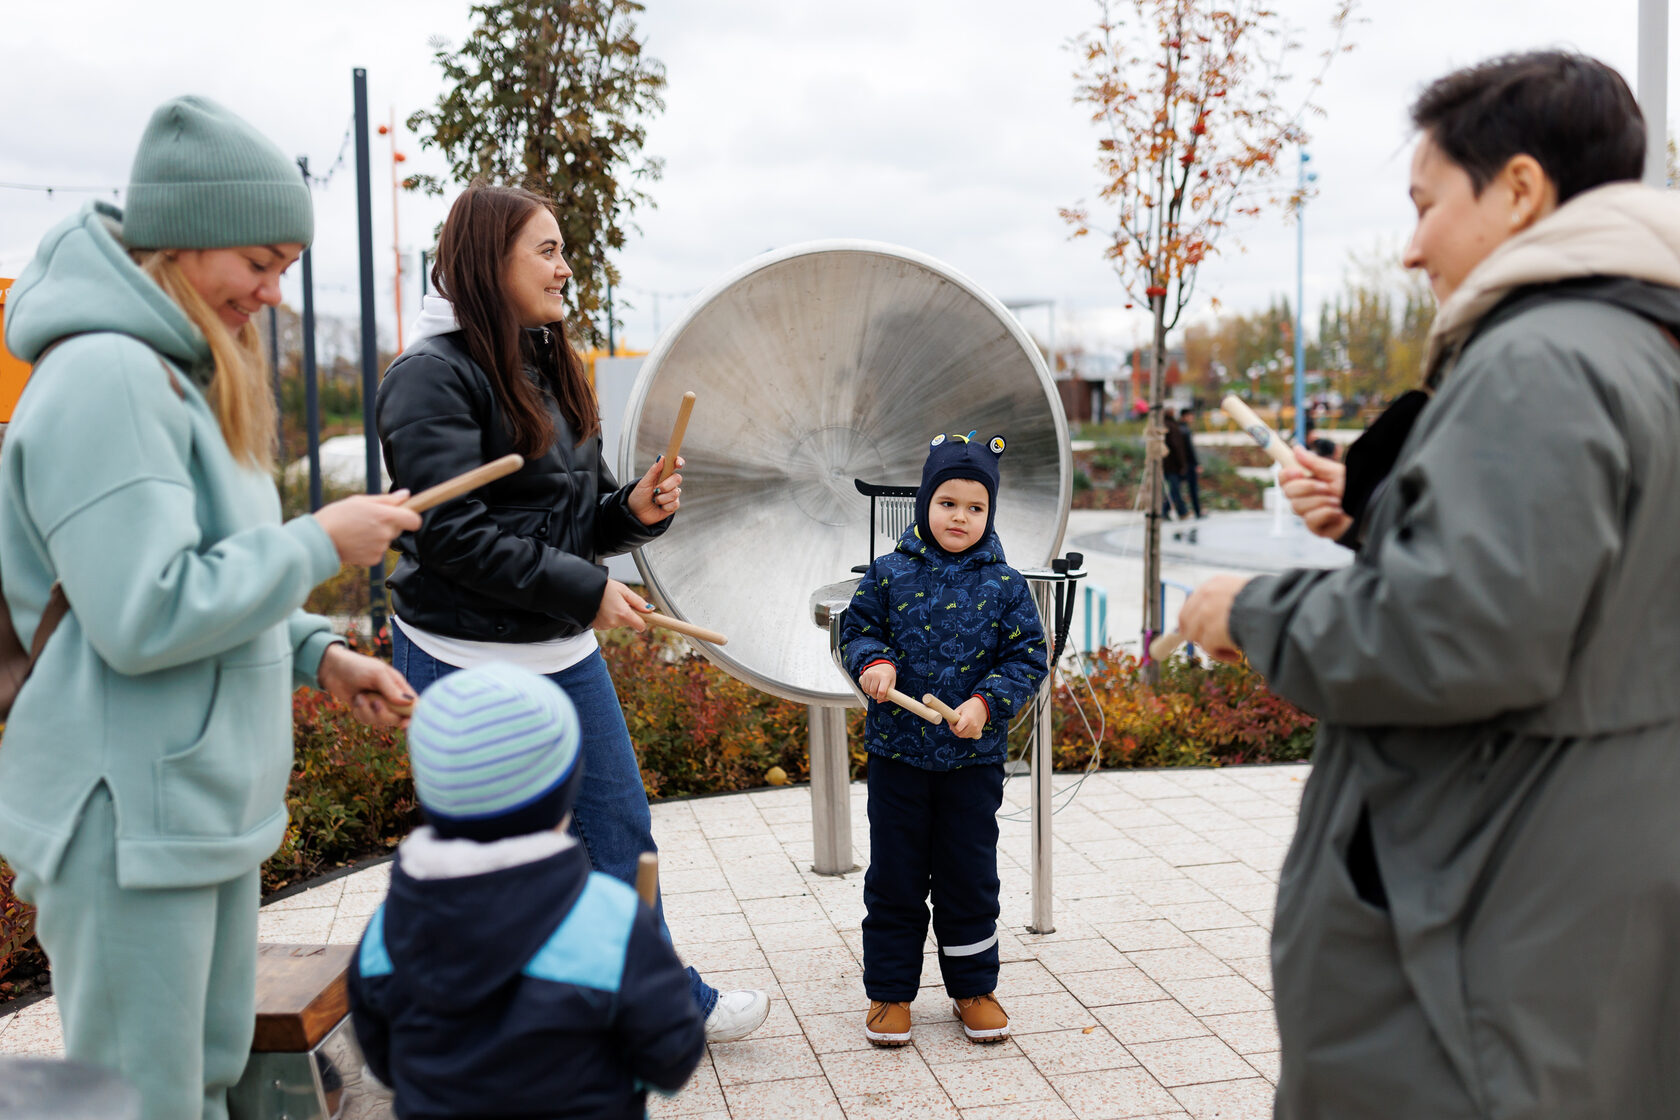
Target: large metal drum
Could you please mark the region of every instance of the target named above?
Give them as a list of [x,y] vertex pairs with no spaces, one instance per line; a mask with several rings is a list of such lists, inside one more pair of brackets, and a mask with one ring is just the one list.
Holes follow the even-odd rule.
[[727,647],[701,647],[711,661],[761,690],[807,704],[840,705],[858,702],[828,654],[826,635],[811,623],[808,602],[812,590],[845,577],[869,557],[869,504],[852,481],[914,485],[934,434],[971,431],[1006,437],[996,523],[1010,562],[1018,568],[1042,566],[1059,550],[1069,504],[1071,461],[1065,413],[1037,348],[1005,307],[970,281],[930,257],[906,249],[863,241],[823,241],[792,247],[754,259],[706,291],[683,318],[664,334],[643,365],[628,404],[619,477],[634,478],[665,448],[684,391],[698,394],[682,450],[686,463],[682,510],[669,533],[638,551],[637,565],[656,599],[668,612],[728,634]]

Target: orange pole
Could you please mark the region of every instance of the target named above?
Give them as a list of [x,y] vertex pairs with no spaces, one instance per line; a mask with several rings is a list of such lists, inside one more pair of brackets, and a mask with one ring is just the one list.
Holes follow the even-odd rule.
[[399,353],[404,349],[404,340],[402,298],[403,255],[400,246],[398,215],[399,183],[397,165],[405,159],[396,149],[396,135],[394,107],[390,111],[390,137],[392,148],[391,171],[393,199],[392,213],[393,223],[393,247],[395,264],[394,283],[394,300],[395,304],[397,348]]

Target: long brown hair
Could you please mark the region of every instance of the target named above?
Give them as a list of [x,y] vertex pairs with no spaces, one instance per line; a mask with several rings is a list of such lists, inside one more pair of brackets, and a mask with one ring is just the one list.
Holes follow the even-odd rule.
[[566,338],[563,320],[547,324],[548,344],[533,343],[520,326],[503,289],[503,270],[520,230],[538,209],[553,209],[553,201],[529,190],[475,182],[454,201],[440,235],[432,279],[439,292],[451,302],[471,358],[484,370],[506,416],[513,447],[529,459],[547,452],[557,436],[541,389],[524,373],[528,352],[580,443],[600,432],[599,405],[581,360]]
[[276,407],[269,381],[268,365],[256,326],[249,322],[232,332],[182,273],[173,257],[164,251],[146,250],[131,254],[138,265],[181,309],[206,338],[215,366],[206,396],[234,460],[264,471],[272,469],[276,444]]

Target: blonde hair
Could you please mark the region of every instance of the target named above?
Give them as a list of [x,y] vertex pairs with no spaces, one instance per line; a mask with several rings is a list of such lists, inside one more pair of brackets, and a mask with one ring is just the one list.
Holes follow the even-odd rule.
[[210,348],[214,368],[207,395],[228,448],[237,462],[266,471],[273,469],[276,447],[276,406],[269,383],[269,369],[257,329],[249,321],[234,332],[225,325],[203,297],[183,275],[176,261],[163,250],[146,250],[132,254],[142,270],[171,298],[202,333]]

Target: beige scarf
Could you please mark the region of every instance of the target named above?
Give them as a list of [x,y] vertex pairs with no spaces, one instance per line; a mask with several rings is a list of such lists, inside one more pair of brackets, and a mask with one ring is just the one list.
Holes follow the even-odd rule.
[[1620,182],[1581,193],[1523,232],[1508,239],[1481,261],[1439,310],[1427,339],[1423,370],[1427,383],[1445,375],[1477,324],[1509,293],[1524,286],[1596,276],[1627,277],[1680,288],[1680,192],[1662,191],[1636,183]]

